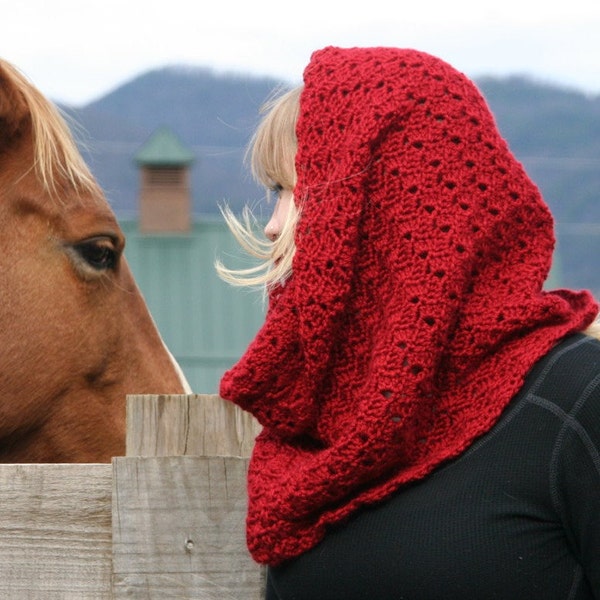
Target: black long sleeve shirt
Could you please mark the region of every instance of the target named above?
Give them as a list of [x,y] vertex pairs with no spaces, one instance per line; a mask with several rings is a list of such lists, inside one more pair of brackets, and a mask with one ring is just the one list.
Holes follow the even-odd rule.
[[347,523],[331,531],[320,545],[286,565],[269,570],[267,600],[600,600],[600,342],[581,334],[565,339],[534,367],[526,382],[494,428],[457,459],[440,468],[427,478],[400,490],[391,499],[375,507],[362,510]]

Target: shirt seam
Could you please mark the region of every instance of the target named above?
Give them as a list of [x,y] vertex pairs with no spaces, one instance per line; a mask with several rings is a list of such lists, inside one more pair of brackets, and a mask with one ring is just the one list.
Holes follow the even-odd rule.
[[537,377],[530,384],[525,384],[518,394],[525,392],[523,400],[519,403],[485,435],[474,442],[462,455],[458,457],[457,462],[476,452],[482,447],[491,442],[498,435],[514,420],[527,405],[530,398],[535,397],[535,391],[540,387],[557,363],[564,355],[590,340],[590,337],[582,334],[560,349],[555,349],[551,354],[546,356],[546,363]]

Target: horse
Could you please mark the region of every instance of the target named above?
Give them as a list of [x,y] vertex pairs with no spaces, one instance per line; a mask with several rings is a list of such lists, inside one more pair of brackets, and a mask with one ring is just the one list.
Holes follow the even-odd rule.
[[190,393],[188,382],[161,338],[124,256],[125,239],[113,211],[79,151],[65,116],[16,66],[0,60],[0,462],[107,462],[125,452],[125,400],[127,394]]

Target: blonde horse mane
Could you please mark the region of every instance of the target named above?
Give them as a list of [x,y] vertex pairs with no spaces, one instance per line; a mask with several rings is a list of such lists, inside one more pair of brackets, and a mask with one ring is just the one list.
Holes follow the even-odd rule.
[[97,192],[98,186],[78,149],[65,119],[56,106],[52,103],[14,66],[4,61],[0,61],[1,65],[9,76],[18,94],[24,101],[30,115],[34,148],[34,168],[45,190],[52,195],[58,196],[57,181],[63,181],[71,185],[79,192]]

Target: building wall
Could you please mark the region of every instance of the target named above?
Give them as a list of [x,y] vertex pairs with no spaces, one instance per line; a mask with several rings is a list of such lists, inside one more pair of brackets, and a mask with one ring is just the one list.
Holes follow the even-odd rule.
[[216,393],[221,375],[239,358],[259,328],[264,318],[264,304],[261,292],[235,288],[221,281],[216,275],[213,264],[217,256],[230,267],[248,266],[222,219],[218,217],[207,217],[194,223],[189,234],[170,235],[166,234],[142,234],[136,221],[120,221],[127,239],[125,255],[165,342],[181,366],[195,393]]

